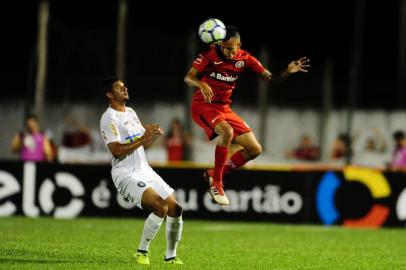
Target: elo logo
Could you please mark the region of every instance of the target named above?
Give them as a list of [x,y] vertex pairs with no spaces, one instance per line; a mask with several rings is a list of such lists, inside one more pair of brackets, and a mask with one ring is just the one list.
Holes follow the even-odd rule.
[[[341,217],[339,212],[336,207],[335,200],[335,194],[343,182],[334,172],[327,172],[323,177],[318,186],[316,192],[316,206],[318,214],[323,223],[329,225],[336,223]],[[378,199],[390,196],[391,190],[387,180],[382,173],[368,169],[357,168],[353,167],[346,167],[343,172],[344,176],[344,181],[356,181],[361,183],[366,186],[369,190],[373,199]],[[367,214],[358,219],[343,219],[343,226],[354,227],[379,227],[384,224],[389,215],[389,207],[376,203],[374,203]]]

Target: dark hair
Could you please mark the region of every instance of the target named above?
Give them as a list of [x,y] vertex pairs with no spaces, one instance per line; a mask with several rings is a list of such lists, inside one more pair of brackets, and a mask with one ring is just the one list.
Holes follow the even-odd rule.
[[26,121],[30,119],[33,119],[37,121],[37,122],[39,121],[39,117],[34,113],[28,113],[25,117],[25,119]]
[[24,126],[23,124],[24,128],[23,131],[20,132],[21,139],[22,137],[23,139],[25,131],[26,132],[29,132],[29,130],[27,130],[28,126],[28,122],[29,120],[33,120],[39,124],[39,118],[37,114],[33,113],[29,113],[25,115]]
[[175,118],[170,122],[170,126],[167,133],[166,132],[166,137],[169,138],[171,138],[172,137],[174,132],[173,128],[173,124],[177,124],[179,127],[181,131],[182,134],[183,132],[183,126],[179,118]]
[[224,39],[222,40],[225,41],[226,41],[233,37],[240,37],[239,31],[237,27],[235,26],[227,25],[226,28],[226,35]]
[[117,77],[108,77],[104,79],[103,78],[102,88],[104,92],[104,93],[108,92],[112,90],[112,86],[114,83],[115,82],[119,80]]
[[351,137],[346,133],[341,133],[338,135],[338,139],[345,143],[348,146],[351,142]]
[[405,137],[405,133],[403,131],[399,130],[398,130],[394,132],[393,135],[393,139],[397,141],[397,140],[401,140]]

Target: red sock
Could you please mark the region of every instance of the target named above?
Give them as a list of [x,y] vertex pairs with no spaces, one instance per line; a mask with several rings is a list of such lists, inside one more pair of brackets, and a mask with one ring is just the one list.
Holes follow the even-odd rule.
[[226,164],[228,152],[228,147],[225,147],[217,145],[215,151],[215,164],[213,178],[213,184],[214,186],[218,186],[222,185],[223,172],[225,164]]
[[232,155],[230,159],[225,166],[223,172],[223,176],[231,170],[234,170],[239,168],[246,164],[248,160],[246,160],[246,159],[242,153],[243,150],[240,150]]

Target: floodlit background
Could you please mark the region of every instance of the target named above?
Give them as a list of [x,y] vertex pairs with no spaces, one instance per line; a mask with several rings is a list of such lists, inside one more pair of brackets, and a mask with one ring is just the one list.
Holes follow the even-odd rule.
[[[100,83],[103,78],[115,74],[124,80],[130,89],[130,102],[144,122],[159,122],[167,131],[173,118],[179,118],[190,136],[190,144],[183,159],[210,163],[213,158],[213,148],[190,118],[189,101],[193,90],[184,84],[183,79],[193,60],[205,46],[198,38],[197,30],[200,23],[210,17],[219,18],[227,24],[238,26],[242,36],[243,48],[255,55],[274,73],[281,73],[290,61],[305,55],[311,59],[310,73],[294,75],[282,85],[274,86],[259,83],[256,75],[248,72],[240,77],[233,95],[233,107],[251,126],[264,147],[264,155],[249,164],[294,163],[299,161],[288,152],[296,148],[304,135],[308,136],[314,145],[320,149],[320,156],[311,162],[341,164],[345,162],[343,158],[333,159],[331,153],[338,134],[349,134],[353,149],[346,162],[383,168],[392,158],[394,146],[392,135],[396,130],[406,131],[405,40],[405,1],[398,0],[382,3],[358,0],[350,3],[307,1],[272,1],[266,9],[259,3],[248,5],[220,3],[192,6],[176,3],[148,3],[136,1],[110,1],[31,1],[15,12],[20,4],[14,3],[8,8],[2,53],[3,73],[1,107],[1,159],[17,159],[9,150],[12,138],[22,127],[25,113],[34,112],[39,114],[42,126],[60,150],[58,162],[109,162],[98,132],[99,118],[106,106]],[[87,159],[66,148],[65,134],[77,129],[85,127],[90,138]],[[164,140],[160,140],[148,153],[150,160],[165,163],[167,158]],[[377,152],[364,154],[368,139],[375,141]],[[169,10],[180,9],[176,14]]]
[[[167,132],[146,152],[153,167],[175,190],[178,201],[183,207],[185,224],[178,254],[189,269],[405,269],[406,169],[406,0],[378,1],[247,1],[243,3],[220,1],[184,2],[180,1],[80,0],[4,1],[1,11],[2,37],[1,41],[0,158],[0,269],[135,269],[132,254],[137,246],[147,212],[139,209],[118,194],[111,178],[110,156],[100,136],[99,120],[107,105],[101,85],[103,78],[115,75],[124,81],[129,89],[129,102],[144,123],[158,122]],[[234,91],[232,108],[252,127],[265,152],[242,169],[224,176],[225,191],[231,203],[228,207],[221,207],[212,201],[202,177],[203,170],[213,166],[215,141],[208,141],[200,128],[191,121],[190,104],[194,89],[185,85],[184,77],[196,56],[208,46],[200,41],[197,31],[200,23],[211,16],[240,29],[243,47],[255,56],[274,74],[282,72],[290,61],[305,56],[311,59],[310,73],[295,74],[281,85],[264,84],[254,73],[241,74]],[[11,150],[12,141],[19,137],[24,125],[25,115],[38,114],[41,131],[52,141],[52,162],[26,162]],[[162,269],[165,244],[165,226],[163,226],[151,246],[151,269]],[[176,121],[181,124],[181,137],[168,137]],[[23,143],[28,147],[33,144],[32,136],[26,136]],[[393,165],[404,154],[403,164]]]

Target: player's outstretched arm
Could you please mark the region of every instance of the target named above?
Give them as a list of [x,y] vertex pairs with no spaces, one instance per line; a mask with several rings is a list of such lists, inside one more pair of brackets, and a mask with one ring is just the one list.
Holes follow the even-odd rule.
[[283,81],[292,74],[299,72],[302,72],[307,73],[310,66],[309,62],[311,60],[306,57],[301,57],[300,59],[292,61],[288,64],[288,66],[285,71],[284,71],[278,76],[272,76],[272,74],[267,70],[266,70],[260,74],[264,79],[268,80],[272,80],[272,82],[277,84]]
[[293,61],[290,62],[286,70],[287,74],[291,74],[299,72],[303,72],[307,73],[310,66],[309,61],[311,60],[306,57],[301,57],[300,59]]

